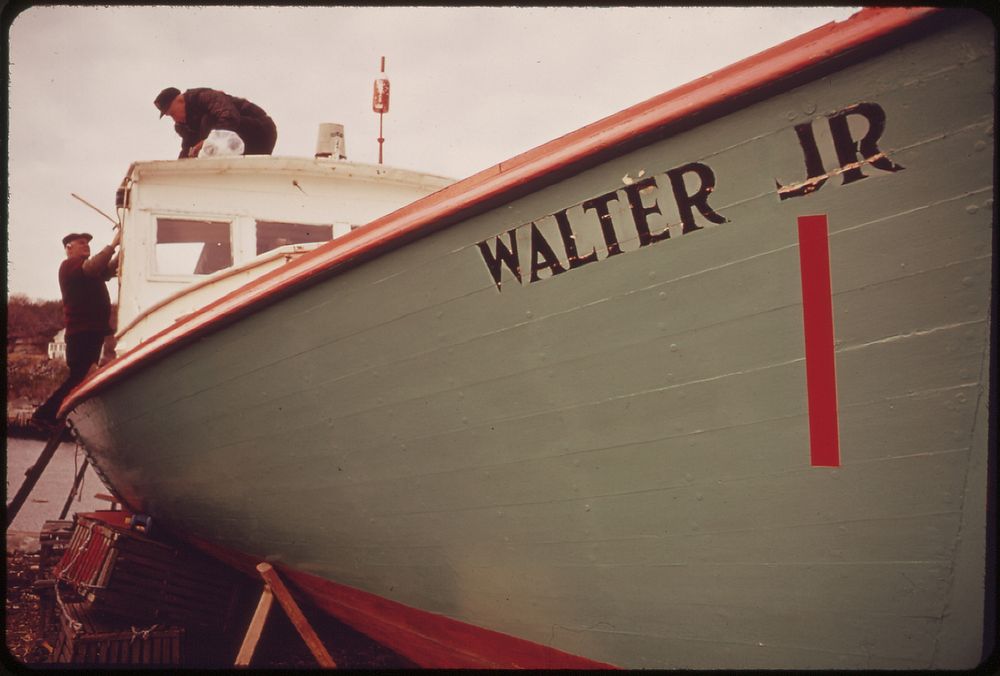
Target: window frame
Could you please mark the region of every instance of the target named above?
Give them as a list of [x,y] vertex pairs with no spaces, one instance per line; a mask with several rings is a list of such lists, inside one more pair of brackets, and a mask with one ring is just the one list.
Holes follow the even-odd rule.
[[[307,245],[320,246],[337,238],[336,223],[311,223],[295,221],[266,219],[264,218],[253,218],[252,237],[252,247],[248,251],[253,253],[251,257],[262,256],[283,246],[296,245]],[[292,242],[258,252],[259,229],[262,225],[289,226],[299,226],[303,228],[318,228],[329,229],[329,238],[327,239],[302,242]]]
[[[162,212],[152,214],[149,232],[150,245],[148,249],[147,264],[148,273],[147,278],[151,281],[195,281],[203,279],[238,266],[242,263],[242,244],[239,238],[238,218],[230,214],[205,214],[173,213]],[[207,274],[164,272],[159,271],[157,257],[158,233],[161,220],[176,221],[186,221],[196,223],[219,223],[228,225],[228,230],[231,259],[231,264]]]

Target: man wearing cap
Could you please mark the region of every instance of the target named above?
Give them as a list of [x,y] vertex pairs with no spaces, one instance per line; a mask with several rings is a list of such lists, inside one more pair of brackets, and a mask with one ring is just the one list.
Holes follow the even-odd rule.
[[120,242],[120,229],[110,244],[91,257],[89,241],[93,238],[89,233],[70,233],[62,239],[67,257],[59,267],[59,278],[65,321],[66,358],[70,375],[33,414],[31,424],[39,429],[50,430],[57,426],[57,412],[65,396],[84,379],[93,365],[97,364],[101,356],[105,337],[112,333],[110,325],[111,304],[106,282],[115,276],[119,257],[114,253]]
[[244,155],[271,155],[276,141],[276,125],[262,108],[245,99],[229,95],[222,91],[206,88],[189,89],[182,93],[176,87],[168,87],[160,92],[153,103],[160,112],[160,116],[169,115],[175,122],[175,130],[182,140],[179,158],[196,157],[204,141],[213,129],[230,130],[239,135],[245,146]]

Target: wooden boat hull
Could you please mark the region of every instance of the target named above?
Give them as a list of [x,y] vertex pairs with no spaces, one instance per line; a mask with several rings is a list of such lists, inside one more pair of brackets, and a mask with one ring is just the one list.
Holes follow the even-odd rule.
[[[209,330],[197,332],[79,392],[70,418],[104,478],[128,505],[224,556],[276,562],[317,602],[426,666],[582,666],[717,668],[965,668],[980,662],[984,644],[993,224],[993,48],[990,22],[973,18],[929,28],[808,76],[780,82],[682,120],[520,189],[427,228],[418,238],[333,265],[243,313],[225,311]],[[812,371],[824,353],[823,323],[811,320],[810,281],[821,277],[828,251],[832,328],[829,371]],[[324,250],[331,256],[366,235],[360,230]],[[836,154],[848,136],[866,159]],[[809,225],[825,228],[806,252]]]

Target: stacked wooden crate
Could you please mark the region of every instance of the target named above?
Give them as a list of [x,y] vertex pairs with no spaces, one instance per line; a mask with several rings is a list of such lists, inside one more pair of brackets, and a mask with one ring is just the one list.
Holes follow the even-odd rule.
[[54,567],[58,563],[70,541],[74,528],[74,522],[69,520],[51,520],[44,523],[39,536],[40,546],[38,579],[33,583],[33,588],[39,598],[39,623],[38,628],[40,635],[46,636],[57,622],[59,614],[56,605],[53,572]]
[[185,630],[181,627],[153,625],[144,629],[125,624],[118,619],[94,609],[89,603],[62,603],[62,612],[60,618],[61,630],[56,641],[52,658],[52,662],[93,665],[116,665],[179,666],[183,664],[182,645]]
[[39,572],[44,577],[49,577],[53,568],[60,560],[71,539],[74,529],[74,522],[70,520],[49,520],[44,523],[39,535],[40,549]]
[[[71,661],[78,664],[113,653],[115,659],[170,660],[182,653],[179,643],[185,632],[221,634],[234,622],[242,576],[203,554],[153,538],[132,529],[118,517],[103,519],[93,515],[78,514],[72,537],[54,573],[67,602],[62,603],[60,648],[54,656],[55,661]],[[126,634],[133,643],[135,627],[147,628],[150,652],[124,653],[118,643]],[[162,645],[164,641],[178,641],[178,647]],[[140,664],[165,664],[169,662],[136,662]],[[97,643],[106,647],[95,653]]]

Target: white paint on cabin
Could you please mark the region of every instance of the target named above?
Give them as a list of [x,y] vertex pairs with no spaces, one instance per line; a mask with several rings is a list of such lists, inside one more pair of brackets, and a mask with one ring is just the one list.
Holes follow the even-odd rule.
[[119,208],[124,209],[116,352],[120,355],[185,316],[246,283],[333,239],[452,183],[452,179],[406,170],[320,158],[244,156],[132,163],[119,192]]
[[66,361],[65,329],[61,329],[53,338],[48,347],[48,355],[50,360],[57,360]]

